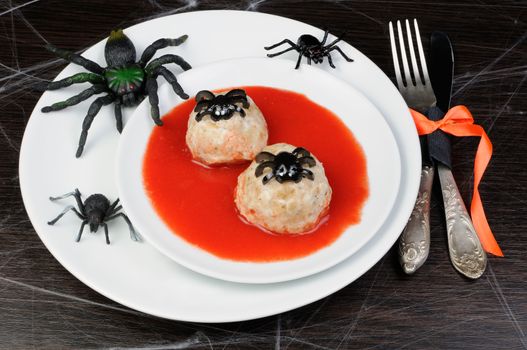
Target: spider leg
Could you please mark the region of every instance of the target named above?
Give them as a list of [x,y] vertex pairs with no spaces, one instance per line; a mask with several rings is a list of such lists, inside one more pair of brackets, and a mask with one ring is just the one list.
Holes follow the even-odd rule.
[[64,199],[71,196],[74,196],[76,191],[72,191],[60,196],[55,197],[51,197],[50,195],[49,199],[50,201],[54,201]]
[[255,158],[255,160],[257,163],[261,163],[267,161],[274,161],[275,157],[275,155],[269,152],[264,151],[259,153],[258,153]]
[[[119,205],[113,208],[110,207],[107,212],[106,211],[105,217],[109,217],[114,215],[119,212],[122,208],[122,205]],[[115,205],[115,202],[114,203]],[[112,205],[113,207],[113,204]]]
[[148,78],[146,82],[146,89],[148,94],[149,100],[151,107],[151,112],[150,110],[151,117],[156,125],[160,126],[164,125],[160,118],[159,105],[159,101],[157,93],[158,88],[157,79],[156,81],[157,75]]
[[198,122],[200,122],[205,116],[210,115],[212,116],[212,111],[206,110],[200,112],[196,115],[195,120]]
[[79,242],[81,238],[84,228],[87,222],[85,219],[82,223],[76,239],[76,242]]
[[57,111],[77,104],[88,99],[90,97],[96,94],[102,93],[102,92],[106,91],[106,87],[102,85],[95,85],[66,100],[55,103],[50,106],[43,107],[41,110],[44,114],[53,111]]
[[270,50],[275,48],[286,43],[287,43],[293,47],[295,49],[299,48],[298,47],[297,45],[290,40],[289,39],[285,39],[280,42],[267,47],[264,47],[265,50]]
[[117,198],[110,206],[106,212],[106,216],[113,215],[117,210],[116,208],[120,200]]
[[87,82],[94,84],[104,84],[105,80],[103,76],[97,74],[91,73],[82,72],[63,79],[58,81],[52,82],[44,82],[38,85],[37,89],[42,91],[49,90],[55,90],[66,87],[76,84]]
[[79,65],[94,73],[101,75],[104,75],[104,70],[101,66],[94,62],[85,58],[78,54],[65,50],[57,48],[52,45],[46,45],[46,49],[61,58],[68,61]]
[[161,66],[156,69],[156,74],[159,74],[163,76],[166,80],[166,81],[170,83],[174,91],[177,95],[183,99],[188,99],[189,97],[183,90],[181,86],[178,82],[174,74],[166,68],[162,66]]
[[240,97],[231,97],[231,101],[233,104],[236,103],[242,103],[242,104],[244,108],[247,108],[251,105],[250,104],[247,98],[242,96],[238,96]]
[[122,209],[122,205],[117,206],[110,214],[109,212],[109,216],[116,214],[118,211]]
[[[274,178],[274,174],[275,173],[271,172],[270,173],[263,177],[262,182],[264,185],[268,183],[268,182]],[[277,181],[281,182],[281,179],[280,181],[278,177],[277,180]]]
[[157,50],[165,48],[169,46],[178,46],[185,42],[188,38],[188,35],[184,35],[176,39],[167,38],[159,39],[154,42],[145,49],[143,53],[139,62],[138,63],[143,66],[154,56]]
[[335,69],[336,67],[333,62],[332,57],[330,52],[327,52],[325,53],[328,58],[328,62],[331,67]]
[[114,97],[110,95],[107,95],[102,97],[97,98],[90,106],[86,116],[83,122],[81,134],[79,141],[78,148],[76,153],[76,157],[79,158],[83,151],[86,141],[89,129],[95,117],[100,110],[102,106],[107,105],[114,102]]
[[307,62],[310,66],[311,64],[311,57],[307,57]]
[[108,225],[106,223],[102,223],[100,224],[104,227],[106,242],[107,246],[108,245],[110,244],[108,228]]
[[301,60],[305,52],[306,51],[301,51],[300,53],[299,51],[299,56],[296,64],[295,69],[298,69],[300,66]]
[[226,96],[231,97],[237,97],[246,98],[246,94],[244,90],[240,89],[234,89],[226,93]]
[[267,57],[275,57],[285,53],[292,50],[297,49],[294,47],[289,47],[289,48],[279,52],[271,54],[267,54]]
[[187,62],[181,57],[176,55],[171,54],[167,54],[153,60],[145,67],[145,71],[149,74],[153,74],[157,68],[165,64],[174,63],[180,66],[184,71],[191,69],[191,65]]
[[332,47],[342,40],[341,36],[340,38],[338,38],[333,41],[329,44],[324,47],[325,50],[332,48]]
[[321,44],[323,47],[328,37],[329,32],[328,29],[325,29],[324,36],[321,42]]
[[335,50],[336,51],[340,53],[348,62],[353,62],[354,60],[350,58],[337,46],[333,46],[326,50],[327,54],[328,53]]
[[297,147],[291,152],[296,156],[300,155],[304,157],[310,156],[310,152],[305,149],[301,147]]
[[255,175],[256,177],[260,177],[263,173],[266,168],[273,168],[274,164],[274,162],[272,161],[267,161],[260,164],[259,164],[255,170]]
[[65,194],[61,196],[55,197],[49,197],[50,201],[54,201],[64,199],[73,195],[77,203],[78,207],[80,211],[83,215],[85,214],[85,210],[83,202],[82,203],[81,194],[80,192],[77,188],[73,191]]
[[139,241],[141,240],[140,236],[135,230],[132,225],[132,224],[127,216],[123,213],[118,213],[107,218],[106,221],[109,221],[114,219],[118,217],[122,217],[124,219],[128,226],[130,231],[130,235],[131,239],[135,241]]
[[48,222],[48,225],[53,225],[66,214],[70,210],[74,212],[80,219],[85,220],[85,218],[74,206],[70,205],[71,206],[68,206],[54,219]]
[[310,156],[306,156],[299,158],[298,162],[302,165],[302,166],[306,164],[312,167],[316,165],[316,163],[315,159]]
[[314,180],[314,177],[313,172],[307,169],[303,169],[302,172],[302,176],[311,180]]
[[210,101],[202,100],[198,102],[197,103],[194,109],[194,112],[197,112],[207,108],[208,106],[208,102]]
[[196,94],[195,99],[198,103],[203,102],[209,101],[214,99],[215,97],[214,93],[210,92],[212,91],[205,90],[201,90]]
[[238,106],[236,106],[236,112],[238,112],[242,118],[246,116],[245,110],[242,108]]
[[116,127],[119,133],[121,133],[123,128],[122,115],[121,103],[117,100],[118,101],[115,101],[114,109],[114,113],[116,121]]
[[83,202],[81,198],[81,194],[77,187],[74,192],[74,196],[81,213],[85,216],[85,208]]

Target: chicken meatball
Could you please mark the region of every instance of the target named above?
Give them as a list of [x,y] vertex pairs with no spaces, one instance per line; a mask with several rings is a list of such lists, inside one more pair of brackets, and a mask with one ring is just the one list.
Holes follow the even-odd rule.
[[246,95],[244,90],[236,89],[223,94],[216,95],[209,91],[201,91],[196,96],[196,107],[189,117],[186,139],[187,144],[194,158],[202,163],[210,165],[232,163],[237,163],[253,159],[267,144],[268,135],[267,124],[259,108],[250,97]]
[[247,169],[239,175],[235,195],[235,203],[241,215],[249,222],[272,232],[283,234],[295,234],[306,233],[314,229],[328,211],[332,194],[332,190],[326,177],[322,163],[306,150],[302,148],[283,143],[279,143],[265,147]]

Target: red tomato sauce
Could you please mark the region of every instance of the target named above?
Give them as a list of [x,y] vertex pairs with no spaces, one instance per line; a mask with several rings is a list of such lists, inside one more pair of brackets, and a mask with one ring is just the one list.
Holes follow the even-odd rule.
[[266,87],[251,86],[243,88],[259,107],[267,121],[269,132],[269,144],[285,142],[308,149],[323,163],[333,193],[328,215],[313,233],[291,236],[266,233],[257,227],[247,224],[239,217],[234,201],[234,190],[237,184],[237,177],[249,164],[245,164],[225,167],[207,168],[192,161],[192,156],[186,145],[185,137],[189,115],[196,103],[191,99],[177,106],[163,118],[164,126],[153,128],[144,158],[143,169],[144,186],[156,211],[173,232],[192,244],[221,258],[249,262],[267,262],[293,259],[303,257],[330,245],[351,225],[360,223],[362,207],[369,195],[365,154],[352,133],[332,112],[313,102],[303,95],[289,91]]

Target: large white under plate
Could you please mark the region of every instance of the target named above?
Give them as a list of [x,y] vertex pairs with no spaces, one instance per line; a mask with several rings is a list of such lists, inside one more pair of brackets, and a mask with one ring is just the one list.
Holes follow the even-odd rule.
[[[104,193],[112,199],[118,197],[114,171],[119,134],[116,130],[112,106],[103,107],[93,123],[84,154],[79,160],[74,157],[82,122],[91,100],[59,112],[44,114],[39,111],[44,106],[71,96],[86,88],[87,84],[44,93],[31,115],[23,139],[20,155],[20,184],[26,210],[37,233],[50,252],[65,268],[84,283],[105,296],[134,309],[164,318],[200,322],[228,322],[259,318],[296,308],[322,298],[346,286],[371,268],[390,249],[405,225],[414,205],[419,183],[421,161],[417,133],[406,105],[395,87],[384,73],[369,59],[349,44],[342,42],[338,45],[354,60],[351,64],[334,54],[335,70],[325,63],[319,67],[347,82],[369,99],[382,114],[395,137],[401,159],[401,181],[393,209],[374,237],[348,259],[318,274],[288,282],[261,285],[226,282],[196,273],[174,262],[146,243],[139,244],[130,240],[126,224],[114,220],[110,226],[111,245],[105,245],[103,231],[93,235],[86,232],[78,244],[75,239],[80,223],[76,216],[69,214],[53,227],[46,224],[69,202],[51,203],[47,197],[68,192],[77,186],[84,195],[96,192]],[[308,33],[321,38],[323,31],[307,24],[281,17],[259,13],[231,11],[203,11],[178,14],[142,23],[124,30],[140,53],[157,38],[189,35],[188,41],[178,47],[165,49],[157,54],[173,53],[180,55],[195,67],[221,60],[246,57],[266,57],[263,47],[288,38],[294,41],[302,34]],[[83,55],[104,65],[104,40],[86,51]],[[79,66],[69,65],[58,75],[57,80],[84,70]],[[292,51],[281,56],[295,65],[297,54]],[[125,122],[134,110],[127,109],[125,115]],[[175,74],[182,72],[176,67],[170,67]]]

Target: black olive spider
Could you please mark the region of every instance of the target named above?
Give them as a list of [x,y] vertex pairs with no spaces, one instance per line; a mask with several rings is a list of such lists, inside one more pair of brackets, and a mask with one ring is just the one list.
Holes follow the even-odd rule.
[[[236,111],[241,117],[245,117],[246,114],[243,108],[248,108],[250,105],[244,90],[240,89],[234,89],[223,95],[221,94],[216,95],[210,91],[204,90],[201,91],[196,95],[195,99],[197,103],[194,111],[198,112],[195,118],[198,123],[206,116],[209,115],[213,121],[226,120],[230,119]],[[243,107],[242,108],[236,104],[241,103]]]
[[349,58],[336,44],[343,39],[339,37],[327,45],[325,45],[329,34],[327,29],[321,42],[315,37],[309,34],[304,34],[299,37],[296,44],[287,38],[276,44],[263,48],[266,50],[270,50],[286,43],[292,46],[280,52],[269,54],[266,55],[269,57],[274,57],[285,53],[292,50],[296,50],[299,54],[295,69],[299,68],[301,60],[304,55],[307,59],[307,63],[311,65],[311,60],[316,64],[322,63],[324,58],[327,57],[329,64],[332,68],[336,68],[332,60],[331,52],[336,51],[342,55],[347,62],[353,62],[353,59]]
[[300,182],[304,177],[314,181],[314,175],[312,171],[303,168],[304,164],[310,167],[316,166],[316,161],[306,149],[299,147],[290,152],[281,152],[276,155],[269,152],[260,152],[255,159],[259,164],[255,170],[255,176],[260,177],[266,168],[271,168],[271,172],[263,177],[262,182],[264,185],[274,178],[280,183],[287,181],[293,181],[296,183]]
[[76,154],[77,159],[82,154],[86,141],[89,129],[95,117],[103,106],[115,103],[114,111],[117,131],[121,132],[123,127],[121,106],[135,106],[148,95],[151,106],[151,117],[157,125],[162,125],[159,113],[159,102],[157,94],[158,85],[156,79],[161,75],[170,83],[175,93],[183,99],[188,99],[188,95],[184,92],[173,73],[163,66],[173,62],[186,71],[192,68],[182,57],[172,54],[167,54],[150,61],[158,50],[171,46],[179,46],[187,40],[188,36],[184,35],[175,39],[159,39],[145,49],[140,59],[136,63],[136,52],[133,42],[120,30],[111,32],[105,46],[105,57],[108,67],[104,68],[78,54],[74,53],[48,45],[47,49],[61,58],[70,62],[80,65],[89,71],[76,74],[61,80],[40,86],[41,90],[55,90],[75,84],[87,82],[91,83],[93,86],[66,100],[41,108],[44,113],[61,110],[79,103],[97,94],[106,93],[106,95],[96,98],[89,108],[82,125],[82,130]]
[[52,201],[58,200],[73,196],[77,202],[78,210],[72,205],[67,206],[56,218],[48,222],[49,225],[53,225],[69,211],[73,211],[82,221],[76,240],[76,243],[80,241],[85,225],[88,224],[91,232],[97,232],[100,225],[103,226],[105,231],[106,243],[110,245],[108,227],[106,222],[119,217],[123,218],[129,227],[131,240],[140,241],[140,237],[133,227],[127,216],[121,212],[122,206],[118,204],[120,199],[116,199],[111,205],[109,200],[103,194],[95,194],[91,195],[83,202],[81,198],[80,190],[76,189],[73,191],[61,196],[48,198]]

